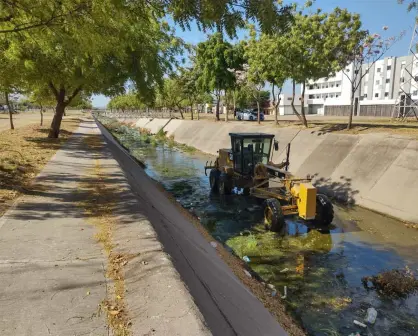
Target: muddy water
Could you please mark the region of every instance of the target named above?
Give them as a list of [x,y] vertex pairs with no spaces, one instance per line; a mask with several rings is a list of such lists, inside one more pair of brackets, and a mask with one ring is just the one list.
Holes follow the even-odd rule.
[[[237,256],[250,258],[249,266],[260,275],[264,281],[275,285],[280,296],[287,286],[287,296],[284,300],[291,311],[310,335],[349,335],[357,332],[361,335],[418,335],[418,295],[413,295],[403,298],[388,298],[363,287],[361,278],[379,273],[384,270],[408,266],[418,274],[417,236],[418,230],[408,228],[402,223],[360,208],[346,208],[335,206],[336,217],[329,231],[320,231],[293,217],[286,219],[286,229],[279,234],[264,231],[262,210],[258,202],[250,197],[234,195],[221,198],[210,193],[208,181],[203,169],[205,162],[213,158],[204,154],[187,152],[162,142],[145,143],[137,131],[125,128],[115,134],[133,156],[146,163],[146,172],[173,194],[179,203],[200,218],[201,222],[216,239],[232,249]],[[353,320],[363,321],[368,307],[374,307],[378,312],[377,323],[364,329],[353,324]]]

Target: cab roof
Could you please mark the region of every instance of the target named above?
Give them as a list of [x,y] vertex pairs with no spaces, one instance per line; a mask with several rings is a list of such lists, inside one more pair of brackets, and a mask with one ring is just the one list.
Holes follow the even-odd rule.
[[241,138],[274,138],[274,136],[273,134],[259,133],[230,133],[228,134],[232,137]]

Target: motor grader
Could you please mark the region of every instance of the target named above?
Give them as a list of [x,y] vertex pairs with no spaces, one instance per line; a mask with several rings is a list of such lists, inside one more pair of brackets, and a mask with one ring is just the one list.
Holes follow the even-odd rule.
[[321,227],[326,227],[331,224],[334,214],[332,204],[325,195],[319,194],[313,185],[311,177],[299,178],[292,175],[289,171],[290,144],[287,144],[286,157],[282,163],[276,164],[271,162],[273,150],[278,151],[279,145],[272,134],[256,133],[229,133],[231,140],[231,149],[220,149],[216,161],[205,164],[205,175],[210,168],[209,180],[211,191],[223,195],[231,194],[233,190],[242,190],[245,195],[251,195],[263,201],[266,229],[277,232],[285,226],[285,215],[297,215],[304,220],[313,221]]

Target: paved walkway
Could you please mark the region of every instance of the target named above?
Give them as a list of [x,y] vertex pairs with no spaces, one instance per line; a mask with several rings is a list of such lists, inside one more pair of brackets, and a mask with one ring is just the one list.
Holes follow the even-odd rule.
[[94,237],[98,230],[87,221],[79,202],[83,200],[83,194],[79,192],[81,183],[101,183],[88,174],[98,162],[108,180],[117,191],[114,196],[117,203],[116,217],[118,225],[113,238],[116,253],[127,253],[135,257],[124,267],[127,309],[132,322],[133,335],[206,335],[210,334],[198,309],[167,255],[163,251],[153,228],[130,190],[118,165],[106,149],[100,150],[99,155],[90,149],[84,140],[90,134],[100,137],[96,125],[86,120],[62,150],[58,151],[37,179],[37,186],[32,195],[23,196],[0,220],[0,335],[34,336],[41,335],[109,335],[109,329],[105,315],[100,313],[98,308],[101,302],[108,298],[111,284],[106,277],[107,257]]

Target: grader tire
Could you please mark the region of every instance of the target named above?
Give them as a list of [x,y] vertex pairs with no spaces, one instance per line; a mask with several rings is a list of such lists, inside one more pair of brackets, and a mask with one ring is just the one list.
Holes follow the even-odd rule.
[[212,192],[216,193],[218,192],[218,188],[220,172],[216,169],[212,169],[210,172],[209,178],[210,188]]
[[325,195],[321,194],[317,194],[316,201],[316,212],[315,223],[320,226],[323,227],[329,227],[331,224],[333,220],[334,216],[334,212],[332,204],[329,199]]
[[278,200],[271,198],[264,201],[264,211],[265,225],[266,229],[275,232],[280,232],[285,225],[285,220],[283,212],[280,204]]
[[221,173],[218,182],[218,190],[220,195],[230,195],[232,191],[232,178],[225,173]]

